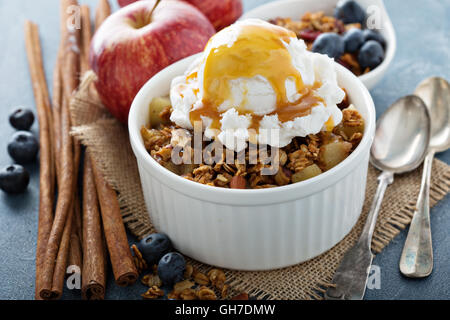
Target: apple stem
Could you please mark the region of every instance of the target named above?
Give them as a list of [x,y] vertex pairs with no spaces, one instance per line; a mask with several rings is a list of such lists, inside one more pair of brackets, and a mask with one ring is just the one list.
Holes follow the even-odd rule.
[[154,11],[161,1],[162,0],[157,0],[155,4],[150,12],[150,18],[152,16]]
[[160,4],[161,0],[157,0],[154,5],[151,11],[145,13],[144,20],[144,25],[151,23],[152,19],[153,12],[155,11],[156,7]]

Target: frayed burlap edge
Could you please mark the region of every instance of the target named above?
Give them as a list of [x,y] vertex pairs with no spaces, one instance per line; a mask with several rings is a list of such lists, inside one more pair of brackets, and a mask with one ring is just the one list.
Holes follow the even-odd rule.
[[[411,223],[413,215],[416,209],[416,203],[417,197],[414,197],[396,214],[390,217],[386,223],[381,225],[377,225],[372,242],[372,250],[377,253],[379,253],[403,230]],[[441,175],[435,178],[430,188],[430,207],[434,207],[437,203],[445,197],[450,190],[450,167],[436,159],[433,165],[433,167],[446,165],[445,171],[444,169]],[[435,174],[436,170],[432,172]]]
[[[91,85],[94,78],[93,73],[88,73],[71,104],[74,128],[73,133],[83,144],[89,148],[93,158],[97,163],[108,181],[118,193],[124,222],[129,230],[139,239],[154,230],[145,206],[136,161],[129,142],[127,128],[111,117],[103,107]],[[322,299],[322,295],[326,288],[332,286],[331,280],[336,269],[344,254],[356,241],[363,227],[377,184],[377,170],[370,166],[367,181],[366,199],[360,219],[350,233],[333,248],[319,256],[304,263],[283,269],[263,272],[245,272],[225,270],[230,288],[230,296],[244,291],[259,299]],[[387,190],[378,219],[372,244],[374,252],[378,253],[411,222],[419,189],[421,177],[421,168],[411,173],[395,177],[394,183]],[[438,160],[434,160],[430,194],[430,206],[433,206],[450,191],[450,166]],[[213,267],[191,260],[190,262],[202,271],[206,272]]]

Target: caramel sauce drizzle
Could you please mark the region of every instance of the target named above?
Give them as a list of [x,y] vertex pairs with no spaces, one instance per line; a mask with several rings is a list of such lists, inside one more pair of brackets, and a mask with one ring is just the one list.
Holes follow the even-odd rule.
[[[206,58],[204,71],[203,92],[203,107],[190,111],[190,119],[192,124],[196,121],[201,121],[201,115],[212,119],[211,129],[220,129],[221,112],[217,108],[226,100],[231,99],[231,89],[228,81],[240,78],[250,78],[260,75],[268,80],[276,94],[276,108],[270,115],[277,114],[280,122],[285,122],[310,114],[313,107],[324,100],[313,94],[313,90],[321,86],[320,81],[311,86],[304,85],[299,71],[293,66],[290,55],[284,44],[289,42],[296,37],[295,33],[277,26],[252,25],[244,27],[237,39],[231,47],[224,45],[214,49]],[[291,103],[287,98],[285,81],[289,78],[294,80],[297,90],[301,94],[301,98]],[[234,106],[240,115],[252,114],[252,121],[250,128],[258,131],[259,123],[263,117],[253,114],[251,110],[245,110],[245,100],[242,106]],[[198,73],[189,74],[188,79],[196,78]]]

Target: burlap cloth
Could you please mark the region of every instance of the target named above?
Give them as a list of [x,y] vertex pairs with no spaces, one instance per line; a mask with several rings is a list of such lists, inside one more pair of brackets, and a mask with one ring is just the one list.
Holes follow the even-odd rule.
[[[140,183],[136,160],[130,146],[127,128],[111,117],[98,100],[96,93],[89,84],[93,79],[93,74],[87,74],[78,92],[71,103],[71,108],[73,119],[73,132],[91,152],[92,156],[103,172],[106,178],[118,193],[124,221],[130,232],[140,238],[154,230],[145,205]],[[348,236],[329,251],[309,261],[292,267],[266,272],[250,272],[226,271],[228,282],[232,288],[231,294],[244,291],[258,298],[279,299],[321,299],[321,293],[329,286],[333,275],[343,255],[355,242],[361,231],[377,185],[377,170],[370,166],[368,174],[366,197],[361,218]],[[377,223],[372,244],[373,250],[378,253],[403,229],[410,223],[418,194],[421,178],[421,168],[413,172],[395,177],[395,182],[387,190]],[[450,189],[450,166],[436,159],[433,165],[431,189],[431,207],[447,195]],[[205,271],[210,267],[191,260],[191,262]]]

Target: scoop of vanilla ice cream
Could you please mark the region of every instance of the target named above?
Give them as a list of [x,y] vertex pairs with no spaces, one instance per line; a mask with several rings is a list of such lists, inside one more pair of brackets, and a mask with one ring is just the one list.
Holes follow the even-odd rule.
[[[328,56],[308,51],[304,42],[294,36],[287,42],[283,41],[283,45],[288,50],[292,65],[298,72],[304,85],[311,86],[320,83],[313,91],[314,95],[322,99],[313,107],[308,115],[297,117],[289,121],[281,122],[276,112],[277,108],[277,93],[267,78],[258,74],[251,77],[240,77],[228,80],[229,94],[217,108],[220,113],[220,125],[219,134],[211,126],[213,120],[206,116],[201,116],[205,132],[205,136],[211,139],[215,137],[230,150],[242,151],[246,146],[250,136],[249,132],[252,122],[252,117],[260,116],[259,129],[257,135],[258,142],[276,147],[283,147],[289,144],[295,136],[302,137],[320,132],[331,117],[335,126],[342,121],[342,114],[337,105],[343,100],[345,93],[338,85],[333,60]],[[191,65],[185,74],[174,79],[171,85],[170,97],[173,109],[171,120],[179,126],[188,129],[193,128],[190,118],[190,112],[203,107],[205,62],[209,55],[214,55],[219,47],[226,46],[232,49],[241,32],[250,26],[258,26],[267,27],[268,23],[257,19],[250,19],[238,22],[213,36],[204,51],[202,56]],[[284,82],[286,97],[289,102],[294,102],[302,97],[293,78],[286,78]],[[245,110],[245,115],[237,111]]]

